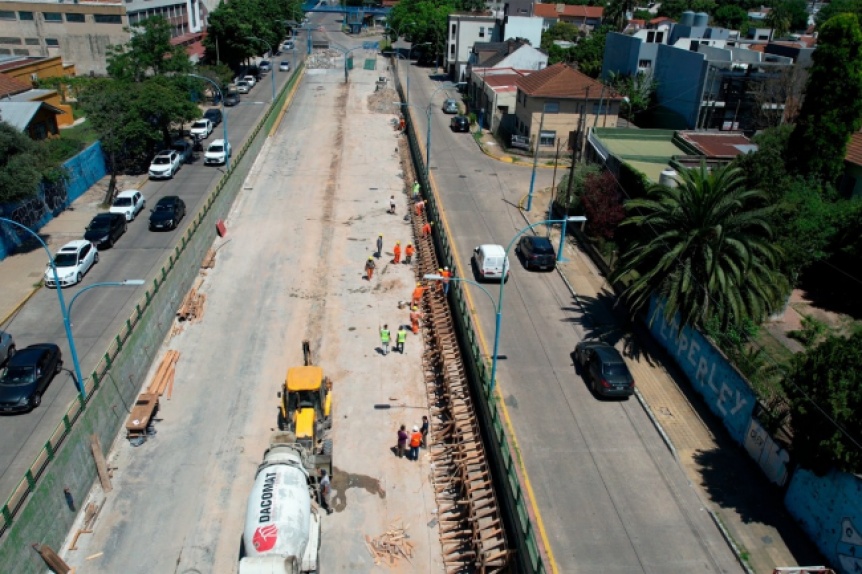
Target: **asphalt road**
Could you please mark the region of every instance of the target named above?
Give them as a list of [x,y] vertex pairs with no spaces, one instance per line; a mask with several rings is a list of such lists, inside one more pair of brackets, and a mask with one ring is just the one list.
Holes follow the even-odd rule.
[[[512,277],[506,286],[500,352],[508,358],[499,361],[498,384],[512,421],[559,572],[733,572],[741,570],[725,541],[637,401],[598,401],[589,391],[583,378],[575,372],[571,353],[589,325],[558,274],[526,272],[512,253]],[[451,133],[440,107],[449,90],[438,91],[431,105],[432,135],[431,168],[459,254],[459,272],[473,280],[469,257],[474,247],[485,242],[505,245],[526,225],[516,206],[529,189],[530,169],[501,163],[484,156],[469,134]],[[411,66],[411,103],[424,108],[438,83],[429,79],[429,70]],[[470,287],[490,353],[494,332],[494,310],[487,296],[474,287]],[[541,170],[537,186],[550,186],[550,170]],[[422,131],[425,127],[425,113],[413,113]],[[533,209],[547,209],[547,205],[534,205]]]
[[[100,251],[100,262],[92,268],[79,285],[63,290],[67,305],[78,291],[97,282],[130,279],[146,279],[148,285],[166,259],[170,248],[189,225],[201,202],[223,174],[224,167],[204,166],[202,156],[195,163],[183,166],[173,180],[148,181],[142,190],[146,198],[146,207],[128,227],[126,234],[111,248]],[[76,395],[71,358],[54,290],[43,288],[31,298],[10,324],[18,347],[44,342],[54,342],[62,348],[65,370],[56,377],[43,396],[42,406],[30,413],[0,417],[0,498],[4,501],[23,477]],[[73,333],[84,377],[91,372],[143,293],[144,287],[94,288],[78,298],[73,307]],[[263,114],[271,98],[271,78],[265,77],[242,100],[240,105],[225,109],[228,118],[229,138],[235,150],[239,149],[251,129]],[[187,205],[187,216],[176,231],[151,233],[148,229],[149,210],[165,195],[180,195]],[[276,71],[277,90],[281,88],[291,74]],[[203,145],[223,136],[220,124]],[[130,352],[152,353],[156,349],[137,349]],[[304,58],[304,51],[300,50],[296,59]],[[291,56],[284,52],[276,61]],[[39,282],[40,277],[33,277],[33,283]]]

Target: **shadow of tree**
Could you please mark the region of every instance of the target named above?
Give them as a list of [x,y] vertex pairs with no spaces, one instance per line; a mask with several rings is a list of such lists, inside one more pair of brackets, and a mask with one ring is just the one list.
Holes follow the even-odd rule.
[[[813,306],[823,310],[851,316],[854,320],[862,320],[862,300],[858,297],[859,283],[862,279],[862,273],[854,270],[859,269],[859,262],[849,257],[836,256],[826,262],[815,263],[804,272],[800,279],[799,286],[805,296]],[[845,269],[854,269],[852,278],[847,275]]]

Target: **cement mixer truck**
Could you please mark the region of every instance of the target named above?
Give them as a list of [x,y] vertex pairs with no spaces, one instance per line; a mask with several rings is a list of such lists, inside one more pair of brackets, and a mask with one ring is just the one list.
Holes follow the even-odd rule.
[[314,501],[316,490],[316,478],[307,465],[309,458],[304,448],[294,442],[293,436],[289,433],[276,433],[257,472],[253,489],[249,498],[243,535],[243,551],[239,566],[239,574],[303,574],[317,572],[318,556],[320,544],[321,520],[318,506]]

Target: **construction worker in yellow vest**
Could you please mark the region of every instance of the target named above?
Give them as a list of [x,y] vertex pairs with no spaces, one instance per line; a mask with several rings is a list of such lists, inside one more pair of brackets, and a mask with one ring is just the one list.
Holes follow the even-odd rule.
[[380,332],[381,344],[384,356],[388,354],[391,337],[390,331],[387,324],[384,324],[382,328],[380,328]]
[[403,355],[404,353],[404,346],[406,342],[407,331],[402,324],[397,332],[396,349]]

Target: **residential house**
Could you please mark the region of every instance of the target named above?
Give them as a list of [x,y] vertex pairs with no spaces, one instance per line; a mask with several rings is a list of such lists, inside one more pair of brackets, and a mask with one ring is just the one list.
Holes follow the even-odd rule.
[[558,141],[564,143],[570,140],[570,134],[578,130],[582,116],[585,121],[584,128],[598,125],[615,127],[623,97],[596,80],[563,63],[558,63],[518,79],[513,134],[527,138],[532,147],[538,145],[539,153],[555,151]]
[[498,20],[502,31],[500,37],[510,39],[522,39],[537,47],[541,46],[541,38],[543,30],[543,21],[541,18],[528,16],[517,16],[505,15],[502,20]]
[[44,80],[57,77],[62,78],[75,76],[75,65],[64,65],[60,57],[0,57],[0,97],[8,101],[31,102],[44,102],[57,109],[61,110],[62,114],[56,118],[56,122],[61,126],[71,125],[74,120],[71,107],[64,103],[60,93],[53,89],[33,89],[34,83],[38,80]]
[[457,82],[463,81],[466,76],[466,70],[474,44],[478,42],[498,42],[500,38],[500,27],[494,14],[489,12],[481,13],[454,13],[449,15],[447,31],[447,47],[444,59],[444,67],[451,79]]
[[840,185],[842,191],[849,197],[862,198],[862,132],[855,132],[848,143],[845,155],[845,172]]
[[543,30],[547,30],[551,26],[558,22],[565,22],[573,25],[584,31],[591,31],[601,25],[604,12],[604,8],[600,6],[572,5],[562,4],[535,4],[533,8],[533,15],[543,19]]
[[44,102],[21,102],[2,100],[0,104],[0,120],[11,125],[20,131],[28,134],[31,139],[39,141],[58,134],[57,116],[64,114],[64,112]]
[[471,71],[471,75],[468,86],[468,94],[470,94],[471,110],[477,113],[477,120],[480,126],[484,127],[495,133],[512,133],[514,124],[518,80],[532,72],[509,67],[477,68],[473,67]]

